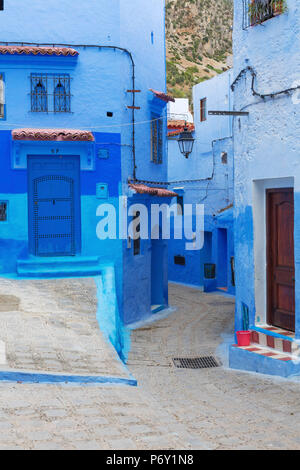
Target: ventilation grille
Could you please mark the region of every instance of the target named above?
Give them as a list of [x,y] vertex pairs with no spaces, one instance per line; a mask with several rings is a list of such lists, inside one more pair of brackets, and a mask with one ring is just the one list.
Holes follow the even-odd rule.
[[219,361],[213,356],[201,356],[203,357],[191,358],[173,358],[173,362],[176,368],[195,369],[200,369],[211,368],[220,367],[221,365]]
[[214,264],[209,263],[205,263],[204,266],[204,275],[205,279],[215,279],[216,277],[216,265]]

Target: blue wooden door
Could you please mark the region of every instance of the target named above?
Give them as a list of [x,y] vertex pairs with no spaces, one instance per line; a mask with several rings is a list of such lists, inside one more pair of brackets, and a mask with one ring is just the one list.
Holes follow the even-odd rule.
[[74,256],[80,249],[80,187],[79,183],[80,173],[80,161],[78,156],[28,156],[28,179],[29,215],[29,244],[30,252],[36,256]]

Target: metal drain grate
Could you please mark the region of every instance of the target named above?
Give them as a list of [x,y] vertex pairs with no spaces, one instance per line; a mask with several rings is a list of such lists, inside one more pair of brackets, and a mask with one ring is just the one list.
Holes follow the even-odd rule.
[[201,356],[203,357],[191,358],[173,358],[173,361],[176,368],[195,369],[211,368],[220,367],[221,364],[220,364],[214,356]]

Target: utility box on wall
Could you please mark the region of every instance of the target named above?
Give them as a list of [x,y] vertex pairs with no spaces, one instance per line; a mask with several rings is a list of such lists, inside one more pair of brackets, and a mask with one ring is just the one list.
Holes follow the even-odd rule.
[[109,151],[108,149],[98,148],[98,152],[97,152],[99,160],[100,159],[108,159],[110,155],[109,156]]
[[108,185],[105,183],[97,183],[96,186],[96,195],[97,199],[108,199]]

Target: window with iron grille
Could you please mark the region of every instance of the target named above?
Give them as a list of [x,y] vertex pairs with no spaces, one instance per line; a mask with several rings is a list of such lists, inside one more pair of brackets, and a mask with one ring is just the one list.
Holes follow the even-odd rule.
[[252,26],[260,24],[285,12],[287,8],[286,0],[243,0],[244,5],[244,9],[243,28],[246,29]]
[[69,74],[31,74],[31,112],[42,112],[67,113],[71,113],[71,103],[70,80]]
[[206,117],[207,113],[206,112],[207,104],[207,100],[208,99],[204,98],[200,100],[200,122],[206,121]]
[[5,115],[5,89],[4,80],[4,76],[1,72],[0,74],[0,119],[4,119]]
[[163,121],[161,117],[157,115],[152,115],[151,122],[151,161],[157,164],[161,164],[163,159]]
[[7,209],[8,205],[7,202],[0,201],[0,222],[6,222],[7,220]]

